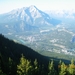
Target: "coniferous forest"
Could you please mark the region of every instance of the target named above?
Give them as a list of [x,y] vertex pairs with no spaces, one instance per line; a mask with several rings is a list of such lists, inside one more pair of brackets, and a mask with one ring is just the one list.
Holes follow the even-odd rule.
[[33,50],[32,49],[20,44],[13,42],[13,41],[6,38],[2,35],[0,35],[0,75],[75,75],[75,66],[73,58],[70,63],[67,64],[61,60],[56,60],[53,58],[52,60],[52,58],[41,55]]

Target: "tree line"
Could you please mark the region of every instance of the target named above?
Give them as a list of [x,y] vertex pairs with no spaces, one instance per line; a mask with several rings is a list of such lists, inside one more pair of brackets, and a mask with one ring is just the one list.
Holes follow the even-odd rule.
[[11,40],[9,40],[1,35],[0,36],[0,75],[75,75],[75,67],[74,60],[72,59],[70,64],[66,65],[65,63],[61,61],[58,63],[59,59],[58,61],[57,59],[51,60],[52,58],[45,57],[37,53],[31,49],[27,47],[17,43],[15,43]]
[[[23,55],[22,53],[22,56],[21,56],[19,64],[15,64],[13,60],[10,58],[9,57],[9,61],[7,65],[7,69],[5,72],[4,69],[5,67],[2,66],[2,57],[0,60],[0,75],[75,75],[75,67],[74,60],[72,59],[70,64],[68,65],[67,65],[63,62],[60,60],[58,66],[58,70],[55,69],[54,65],[55,65],[53,60],[49,62],[47,70],[45,70],[45,65],[42,64],[42,66],[40,65],[39,64],[37,59],[36,58],[32,64],[31,60],[26,59]],[[7,63],[6,61],[5,63]]]

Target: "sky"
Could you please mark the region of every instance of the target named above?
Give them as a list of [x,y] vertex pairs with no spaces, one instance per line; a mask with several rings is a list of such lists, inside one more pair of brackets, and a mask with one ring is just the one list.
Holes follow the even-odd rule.
[[43,10],[70,10],[75,9],[75,0],[0,0],[0,14],[8,12],[14,9],[25,7],[28,7],[32,5],[35,5],[38,9]]

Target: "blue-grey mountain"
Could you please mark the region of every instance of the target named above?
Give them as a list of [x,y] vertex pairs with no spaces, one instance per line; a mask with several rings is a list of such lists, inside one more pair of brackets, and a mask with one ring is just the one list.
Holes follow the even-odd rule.
[[12,10],[11,12],[4,14],[0,15],[0,25],[2,25],[10,29],[20,32],[20,31],[33,30],[40,29],[38,28],[43,27],[55,25],[59,24],[59,23],[62,21],[58,20],[52,18],[47,14],[40,10],[35,6],[31,5],[33,6],[28,7],[24,7],[20,9]]

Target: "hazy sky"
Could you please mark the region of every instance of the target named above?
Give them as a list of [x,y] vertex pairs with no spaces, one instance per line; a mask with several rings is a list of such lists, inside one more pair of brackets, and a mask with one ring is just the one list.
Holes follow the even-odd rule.
[[68,10],[75,9],[75,0],[0,0],[0,14],[3,13],[5,13],[17,8],[27,7],[31,5],[35,5],[38,9],[43,10],[63,10],[61,9]]

